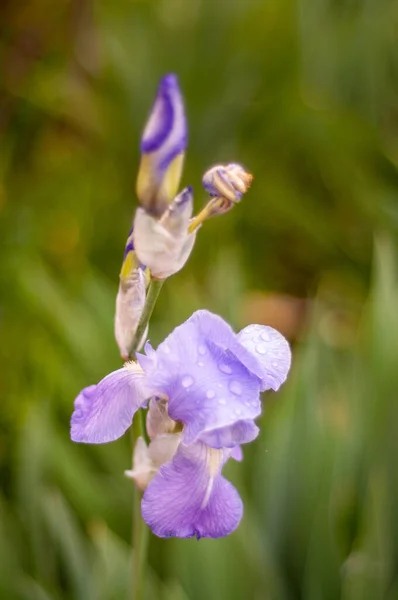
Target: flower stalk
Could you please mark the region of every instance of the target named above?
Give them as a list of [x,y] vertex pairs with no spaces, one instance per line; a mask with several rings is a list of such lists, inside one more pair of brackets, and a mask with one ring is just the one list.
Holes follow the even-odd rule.
[[152,278],[150,282],[144,307],[140,320],[132,341],[129,351],[129,358],[134,359],[138,347],[143,337],[154,309],[155,305],[164,282],[164,280],[158,280]]

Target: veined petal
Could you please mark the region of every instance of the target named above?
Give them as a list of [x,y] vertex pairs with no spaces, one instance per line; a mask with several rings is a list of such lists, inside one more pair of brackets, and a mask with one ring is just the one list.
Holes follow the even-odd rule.
[[140,367],[129,362],[126,366],[110,374],[100,381],[98,385],[90,386],[83,389],[75,400],[74,409],[71,420],[71,439],[76,442],[80,442],[96,444],[113,441],[121,437],[131,424],[133,416],[138,409],[144,405],[148,396],[144,384],[144,375]]
[[257,434],[257,427],[251,421],[261,413],[259,393],[260,382],[227,347],[229,343],[234,344],[255,363],[255,359],[236,340],[236,336],[223,320],[205,311],[200,311],[176,329],[156,350],[157,361],[146,370],[149,386],[153,396],[168,395],[168,413],[171,418],[184,424],[183,439],[185,443],[192,443],[202,439],[217,448],[230,447],[251,441]]
[[223,451],[212,449],[201,443],[192,445],[180,444],[176,454],[171,462],[165,464],[147,487],[142,500],[142,516],[154,533],[160,537],[175,537],[187,538],[195,536],[199,538],[204,537],[216,538],[226,536],[236,529],[244,512],[242,502],[237,491],[231,483],[221,476],[221,468],[225,459]]
[[162,79],[158,89],[157,96],[144,131],[141,142],[142,157],[137,180],[137,195],[145,210],[151,214],[159,217],[176,194],[181,176],[184,152],[187,144],[187,129],[183,101],[176,76],[170,73]]
[[[261,391],[272,389],[276,392],[286,379],[291,365],[291,351],[287,340],[276,330],[268,326],[253,324],[243,329],[238,335],[238,340],[256,359],[261,368]],[[258,374],[257,368],[255,373]]]

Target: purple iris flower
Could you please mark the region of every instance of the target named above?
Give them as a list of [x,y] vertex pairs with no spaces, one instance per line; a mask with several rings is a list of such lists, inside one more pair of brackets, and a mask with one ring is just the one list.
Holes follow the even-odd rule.
[[[155,351],[148,342],[145,347],[146,354],[138,354],[138,363],[130,363],[104,378],[98,385],[85,388],[77,397],[71,423],[71,436],[74,441],[90,443],[105,443],[119,438],[131,424],[134,413],[151,399],[148,416],[158,405],[167,425],[156,440],[158,454],[163,441],[168,444],[168,457],[155,473],[145,490],[142,501],[142,513],[144,519],[156,535],[163,537],[220,537],[230,534],[238,525],[243,511],[242,502],[236,489],[221,475],[222,467],[229,458],[241,459],[240,445],[252,441],[259,431],[254,421],[261,413],[260,391],[272,389],[276,391],[285,380],[290,367],[291,356],[289,345],[281,334],[269,327],[251,324],[236,335],[224,319],[204,310],[195,313],[184,323],[175,329]],[[173,435],[171,423],[175,423],[177,439],[170,456],[169,438]],[[153,414],[149,434],[154,431]]]

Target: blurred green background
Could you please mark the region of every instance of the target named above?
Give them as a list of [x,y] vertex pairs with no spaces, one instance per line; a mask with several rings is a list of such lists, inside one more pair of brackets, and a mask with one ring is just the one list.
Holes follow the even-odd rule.
[[190,135],[183,185],[193,184],[198,212],[206,200],[199,181],[206,168],[217,161],[241,161],[254,175],[254,184],[242,203],[227,215],[211,220],[201,229],[189,265],[164,286],[149,334],[154,345],[197,308],[209,308],[230,321],[236,329],[254,321],[278,327],[293,344],[292,376],[278,395],[265,395],[260,439],[246,448],[243,464],[228,464],[225,472],[245,498],[245,516],[237,532],[223,540],[161,540],[151,537],[146,599],[177,600],[398,600],[398,298],[396,244],[398,237],[398,6],[395,0],[175,0],[144,1],[124,0],[4,0],[0,7],[0,471],[0,598],[7,600],[119,600],[128,598],[132,485],[122,474],[131,464],[130,436],[100,448],[73,444],[69,438],[69,418],[77,391],[121,365],[113,335],[114,305],[122,256],[136,201],[134,191],[140,135],[160,77],[169,71],[177,72],[186,101]]

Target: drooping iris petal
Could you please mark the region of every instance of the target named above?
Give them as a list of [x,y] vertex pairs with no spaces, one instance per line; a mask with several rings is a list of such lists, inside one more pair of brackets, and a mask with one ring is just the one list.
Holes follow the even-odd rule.
[[261,391],[272,389],[276,392],[286,379],[291,365],[291,351],[287,340],[276,330],[268,326],[252,324],[243,329],[238,335],[238,339],[241,344],[255,356],[262,369],[261,382]]
[[73,441],[96,444],[109,442],[120,438],[131,424],[134,413],[143,405],[148,397],[144,384],[144,375],[139,366],[130,364],[108,375],[97,385],[87,387],[83,389],[75,400],[74,409],[71,420],[71,437]]
[[[255,359],[236,340],[236,336],[224,321],[205,311],[200,311],[176,329],[158,348],[156,352],[157,361],[146,370],[148,385],[154,397],[165,393],[168,397],[168,413],[171,418],[184,424],[184,442],[189,444],[201,439],[216,448],[231,447],[250,441],[256,437],[258,429],[251,421],[261,413],[259,394],[260,382],[227,347],[228,343],[234,344],[255,363]],[[205,323],[209,317],[211,323]]]
[[142,156],[137,181],[137,194],[140,201],[147,212],[158,217],[162,215],[168,204],[176,194],[181,176],[184,153],[187,143],[187,127],[182,96],[179,87],[177,78],[173,73],[162,78],[158,89],[157,96],[142,136],[141,145]]
[[164,465],[147,487],[142,500],[142,516],[154,533],[162,538],[174,536],[184,538],[196,536],[198,538],[205,537],[216,538],[228,535],[239,525],[243,512],[243,505],[238,493],[232,484],[219,474],[224,460],[223,451],[212,449],[201,443],[188,446],[181,443],[172,461]]

